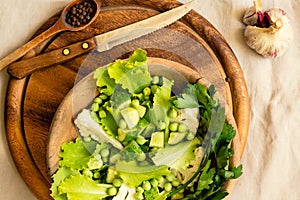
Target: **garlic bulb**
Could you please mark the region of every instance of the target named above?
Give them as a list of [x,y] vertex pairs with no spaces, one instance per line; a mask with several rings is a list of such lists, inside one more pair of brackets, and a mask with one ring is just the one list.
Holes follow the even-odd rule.
[[272,8],[264,12],[261,9],[261,2],[258,0],[254,0],[254,6],[250,8],[246,11],[244,16],[243,21],[247,26],[244,33],[244,39],[247,45],[249,46],[257,52],[267,58],[273,58],[281,56],[286,50],[291,39],[292,41],[293,35],[292,27],[287,16],[286,12],[279,8]]

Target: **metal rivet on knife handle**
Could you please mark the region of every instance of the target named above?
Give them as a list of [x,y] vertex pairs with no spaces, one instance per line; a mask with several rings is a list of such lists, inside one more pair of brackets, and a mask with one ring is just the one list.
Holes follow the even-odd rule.
[[66,56],[70,54],[70,50],[68,48],[64,48],[66,49],[63,49],[62,53],[64,53],[62,54]]
[[89,48],[89,44],[87,42],[83,42],[85,43],[82,43],[81,47],[84,49],[88,49]]

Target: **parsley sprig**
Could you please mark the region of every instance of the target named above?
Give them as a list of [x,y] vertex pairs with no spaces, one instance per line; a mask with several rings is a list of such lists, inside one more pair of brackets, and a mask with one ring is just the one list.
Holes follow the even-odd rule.
[[185,188],[197,178],[198,179],[193,186],[195,192],[185,195],[184,200],[202,200],[209,199],[218,200],[222,199],[228,195],[228,192],[222,188],[227,181],[231,179],[236,179],[242,175],[242,165],[231,168],[229,166],[229,159],[235,153],[231,146],[232,141],[236,134],[236,132],[232,126],[232,125],[227,122],[225,116],[225,108],[219,104],[219,100],[215,97],[216,91],[214,85],[212,85],[207,89],[204,85],[198,84],[189,85],[182,96],[177,99],[174,103],[177,106],[191,106],[191,101],[194,106],[196,104],[195,99],[197,100],[200,108],[200,125],[198,129],[197,136],[204,139],[202,144],[204,149],[205,154],[199,167],[195,174],[183,185],[166,195],[169,197],[179,192]]

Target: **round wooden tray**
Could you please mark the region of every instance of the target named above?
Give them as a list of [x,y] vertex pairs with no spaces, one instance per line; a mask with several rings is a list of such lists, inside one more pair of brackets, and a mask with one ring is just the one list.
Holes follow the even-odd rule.
[[[140,47],[147,50],[148,56],[168,59],[188,66],[202,74],[205,74],[205,78],[211,83],[216,85],[218,90],[224,97],[232,110],[238,129],[241,147],[240,157],[246,142],[250,116],[248,94],[242,70],[233,52],[222,36],[208,21],[195,11],[191,11],[183,18],[172,25],[141,38],[117,47],[107,52],[99,53],[91,59],[85,60],[88,54],[82,55],[62,64],[58,64],[36,72],[22,80],[10,79],[7,93],[6,106],[6,129],[8,142],[12,156],[21,175],[28,186],[38,199],[51,199],[49,189],[51,181],[47,166],[47,149],[50,126],[57,108],[75,83],[83,78],[97,67],[104,65],[118,58],[125,58],[135,49]],[[35,51],[25,55],[28,57],[32,56],[77,42],[85,39],[152,16],[178,6],[182,4],[174,0],[167,0],[163,1],[157,0],[146,1],[138,0],[133,1],[125,0],[102,0],[102,9],[96,21],[83,31],[75,32],[65,32],[56,36],[38,47]],[[38,30],[37,34],[43,31],[53,24],[59,15],[54,15]],[[88,55],[92,55],[96,52],[92,52]]]

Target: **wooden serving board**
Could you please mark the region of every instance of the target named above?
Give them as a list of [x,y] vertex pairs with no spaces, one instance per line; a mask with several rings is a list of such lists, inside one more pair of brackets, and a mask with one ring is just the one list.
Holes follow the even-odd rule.
[[[38,199],[51,199],[49,189],[51,182],[46,159],[49,131],[55,112],[65,96],[76,83],[96,68],[104,65],[118,58],[126,58],[135,48],[142,48],[148,51],[148,56],[167,59],[183,64],[204,75],[208,82],[216,85],[218,90],[227,102],[232,110],[239,132],[241,156],[246,142],[250,116],[248,95],[243,73],[237,59],[231,49],[222,36],[208,21],[195,11],[191,11],[184,18],[169,26],[144,37],[125,44],[103,53],[92,52],[75,58],[69,61],[36,72],[24,79],[18,80],[11,78],[8,86],[6,104],[6,127],[7,137],[11,153],[21,176]],[[65,32],[56,36],[25,56],[29,57],[83,40],[88,38],[149,17],[178,6],[182,4],[174,0],[134,0],[102,0],[102,9],[96,21],[83,31],[75,32]],[[52,16],[38,31],[37,34],[43,31],[53,24],[59,15]]]

